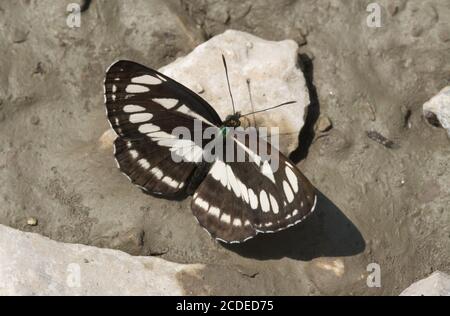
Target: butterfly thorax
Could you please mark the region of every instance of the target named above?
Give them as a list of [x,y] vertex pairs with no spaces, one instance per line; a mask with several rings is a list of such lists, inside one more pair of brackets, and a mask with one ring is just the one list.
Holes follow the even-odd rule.
[[227,135],[229,131],[229,127],[235,128],[240,126],[241,125],[240,118],[241,116],[240,112],[236,112],[235,114],[228,115],[220,128],[220,131],[223,136],[225,136]]
[[235,114],[228,115],[223,123],[223,127],[239,127],[241,124],[240,120],[241,114],[240,112],[236,112]]

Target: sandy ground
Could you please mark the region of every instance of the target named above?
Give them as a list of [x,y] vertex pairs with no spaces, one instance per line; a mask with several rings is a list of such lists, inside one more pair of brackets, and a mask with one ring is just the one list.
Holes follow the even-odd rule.
[[[450,3],[446,0],[411,0],[377,1],[382,7],[382,28],[368,28],[366,22],[368,1],[311,0],[249,1],[93,1],[89,9],[81,15],[81,28],[70,29],[66,23],[66,1],[23,1],[0,2],[0,223],[24,230],[38,232],[56,240],[120,249],[132,254],[153,255],[177,262],[209,264],[203,275],[186,275],[179,278],[190,293],[241,294],[398,294],[411,283],[437,270],[450,273],[450,143],[444,130],[429,126],[422,117],[421,105],[450,82]],[[299,62],[308,79],[312,103],[307,126],[300,138],[303,147],[291,156],[321,193],[316,214],[300,225],[275,235],[262,236],[239,246],[224,246],[211,240],[198,225],[191,213],[188,200],[181,202],[159,200],[143,194],[116,170],[111,150],[101,146],[99,139],[108,126],[104,113],[102,85],[105,67],[118,58],[127,58],[158,68],[191,51],[196,45],[229,28],[241,30],[272,40],[293,39],[301,45]],[[366,283],[367,266],[376,262],[381,268],[381,288],[369,288]],[[325,133],[314,133],[313,128],[320,115],[332,120],[333,128]],[[389,149],[369,138],[366,131],[375,131],[392,140],[396,145]],[[26,225],[29,217],[37,218],[37,226]]]

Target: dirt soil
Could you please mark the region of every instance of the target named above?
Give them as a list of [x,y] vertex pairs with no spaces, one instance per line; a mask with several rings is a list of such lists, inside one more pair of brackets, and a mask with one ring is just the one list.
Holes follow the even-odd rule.
[[[69,28],[66,23],[68,1],[41,1],[23,0],[0,2],[0,223],[23,230],[37,232],[55,240],[120,249],[135,255],[153,255],[177,262],[206,263],[208,267],[199,275],[180,275],[180,281],[191,294],[339,294],[396,295],[413,282],[437,270],[450,273],[450,142],[444,130],[430,126],[422,117],[422,104],[450,83],[450,2],[446,0],[381,0],[381,28],[369,28],[366,23],[368,0],[348,1],[341,0],[219,1],[206,0],[180,1],[95,1],[81,15],[81,28]],[[191,214],[190,199],[180,202],[165,201],[147,196],[132,185],[116,168],[111,150],[103,146],[100,137],[109,128],[105,115],[102,83],[106,67],[118,58],[125,58],[158,68],[191,51],[197,45],[229,28],[245,31],[269,40],[294,39],[300,45],[299,64],[305,71],[312,101],[306,127],[300,136],[301,148],[291,156],[320,192],[317,212],[303,223],[281,233],[259,237],[241,245],[225,246],[210,239]],[[381,287],[368,287],[366,281],[369,263],[378,263],[381,270]],[[333,123],[327,132],[314,131],[315,126],[326,117]],[[387,147],[379,143],[380,134],[393,142]]]

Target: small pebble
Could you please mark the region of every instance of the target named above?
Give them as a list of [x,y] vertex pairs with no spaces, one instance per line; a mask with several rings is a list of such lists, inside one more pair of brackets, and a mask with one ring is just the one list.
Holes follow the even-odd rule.
[[429,124],[435,127],[441,128],[442,126],[437,116],[433,112],[429,111],[423,111],[425,112],[424,115],[425,118]]
[[330,119],[327,116],[323,115],[325,116],[320,116],[318,121],[317,124],[317,130],[320,132],[324,132],[329,131],[332,127],[332,123]]
[[194,88],[194,90],[197,94],[201,94],[204,93],[205,90],[204,89],[199,83],[196,83],[193,88]]
[[15,28],[12,35],[12,39],[13,43],[19,44],[25,42],[27,39],[29,32],[19,28]]
[[367,131],[366,133],[369,138],[374,141],[386,147],[386,148],[393,149],[400,147],[392,141],[388,139],[379,133],[375,131]]
[[39,117],[37,116],[32,116],[30,120],[31,122],[31,124],[36,125],[38,125],[40,121]]
[[411,35],[414,37],[420,37],[422,35],[423,31],[422,27],[418,25],[417,25],[413,27],[411,31]]
[[443,25],[439,27],[438,31],[438,35],[439,39],[443,42],[449,42],[450,40],[450,25]]
[[38,220],[36,218],[32,217],[31,217],[27,219],[27,225],[32,226],[36,226],[38,224]]

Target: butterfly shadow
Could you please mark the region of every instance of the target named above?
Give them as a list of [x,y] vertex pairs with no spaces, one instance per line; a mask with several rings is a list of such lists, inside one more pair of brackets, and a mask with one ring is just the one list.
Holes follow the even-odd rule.
[[226,248],[242,256],[260,260],[279,259],[284,257],[288,257],[297,260],[308,261],[318,257],[338,257],[355,255],[364,251],[365,247],[365,242],[361,234],[355,225],[345,216],[341,210],[322,193],[318,192],[318,200],[315,212],[301,223],[289,229],[273,234],[261,234],[250,240],[244,243],[238,244],[221,244]]

